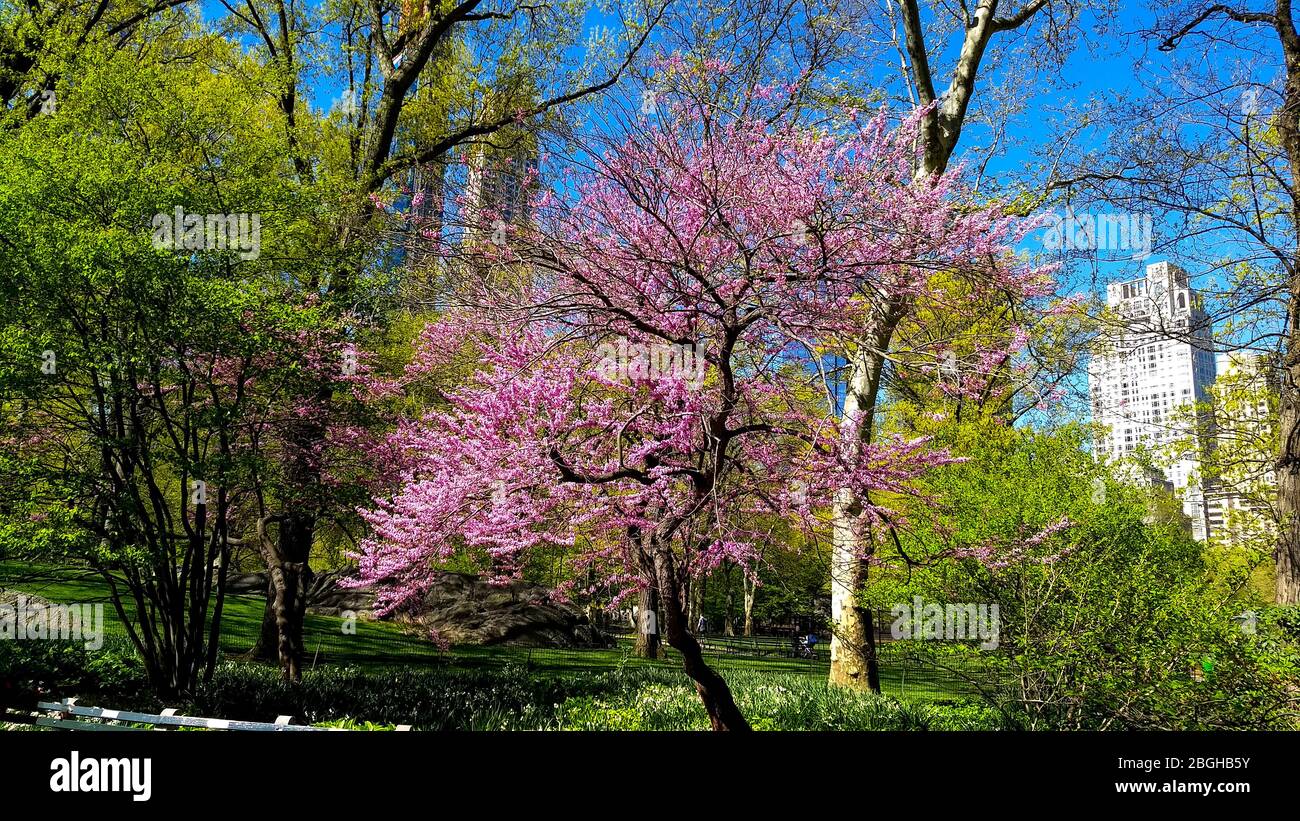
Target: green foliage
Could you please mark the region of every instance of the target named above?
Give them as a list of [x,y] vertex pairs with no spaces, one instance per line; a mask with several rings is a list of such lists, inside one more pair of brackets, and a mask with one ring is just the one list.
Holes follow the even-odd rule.
[[[867,693],[859,693],[802,677],[742,672],[729,673],[728,680],[740,709],[756,730],[797,731],[820,731],[995,730],[1012,728],[997,711],[984,705],[965,703],[920,704]],[[673,683],[650,683],[620,696],[583,696],[563,702],[555,716],[559,728],[571,730],[645,730],[665,731],[708,730],[708,718],[693,688],[681,681]]]
[[[1215,554],[1190,538],[1177,519],[1164,513],[1160,492],[1116,480],[1087,454],[1085,431],[1071,427],[1052,433],[975,424],[947,430],[948,443],[967,460],[937,472],[928,489],[944,502],[933,510],[909,510],[909,526],[897,529],[899,551],[883,553],[885,564],[867,595],[873,606],[888,608],[919,595],[926,602],[996,605],[1001,616],[997,650],[979,649],[976,642],[914,642],[910,651],[930,662],[962,669],[961,657],[976,656],[1010,686],[987,691],[987,701],[1029,728],[1295,728],[1299,714],[1295,682],[1300,679],[1296,642],[1263,618],[1255,635],[1244,632],[1235,617],[1259,604],[1247,591],[1216,583]],[[1070,524],[1044,538],[1039,535],[1064,516]]]
[[368,721],[360,721],[349,718],[320,722],[312,726],[359,731],[396,731],[396,725],[386,724],[380,724]]
[[[583,696],[570,699],[560,706],[556,720],[562,729],[588,731],[634,731],[646,729],[644,715],[637,709],[637,705],[625,701],[618,703],[590,696]],[[679,729],[694,729],[694,727],[678,728]],[[698,697],[693,697],[693,701],[698,702]],[[686,706],[688,713],[690,706],[688,702]]]
[[1183,434],[1166,443],[1155,455],[1164,463],[1194,455],[1199,465],[1191,482],[1201,487],[1207,499],[1218,499],[1224,522],[1211,536],[1216,550],[1217,582],[1226,587],[1249,585],[1261,596],[1270,598],[1274,595],[1273,556],[1279,529],[1277,482],[1273,470],[1278,451],[1280,368],[1274,358],[1247,352],[1233,353],[1209,390],[1207,401],[1182,406],[1172,414],[1173,426]]
[[[149,694],[143,669],[126,644],[110,643],[97,652],[66,642],[0,642],[0,681],[22,683],[18,698],[9,686],[6,699],[18,704],[77,695],[87,704],[155,711],[165,706],[181,707],[183,713],[239,720],[267,721],[284,714],[315,725],[361,730],[390,730],[400,723],[427,730],[706,730],[709,723],[694,689],[679,670],[667,668],[630,668],[596,672],[568,671],[563,677],[539,676],[518,666],[469,670],[433,667],[420,670],[373,671],[328,667],[306,672],[300,685],[285,682],[275,667],[253,664],[222,663],[189,703],[161,703]],[[822,679],[766,671],[730,671],[726,674],[740,705],[757,730],[934,730],[1001,729],[1013,726],[990,707],[968,703],[923,704],[829,687]]]
[[284,682],[274,668],[244,664],[220,665],[211,683],[204,686],[195,698],[194,708],[199,714],[260,721],[268,716],[293,715],[311,723],[349,718],[385,724],[410,724],[424,730],[525,729],[553,713],[555,706],[573,695],[618,692],[660,674],[653,671],[618,673],[573,673],[562,678],[534,677],[520,667],[476,670],[434,669],[363,672],[354,668],[323,668],[305,673],[299,685]]
[[148,680],[143,665],[128,642],[109,637],[99,650],[87,650],[83,642],[75,641],[0,641],[0,698],[9,703],[30,704],[42,698],[92,693],[107,699],[140,698],[139,694],[147,691]]
[[[231,537],[250,545],[265,504],[284,504],[285,419],[309,417],[312,409],[289,408],[293,400],[326,392],[344,322],[340,311],[322,306],[318,288],[337,260],[328,252],[329,226],[343,206],[324,181],[296,176],[288,135],[268,88],[277,73],[231,40],[191,22],[156,30],[137,49],[87,45],[84,60],[56,111],[0,136],[0,268],[0,485],[0,554],[52,561],[75,557],[122,582],[112,596],[128,609],[148,610],[130,628],[156,634],[142,640],[155,687],[187,692],[206,662],[211,579]],[[211,220],[207,238],[178,247],[157,236],[154,221],[178,210]],[[345,512],[367,498],[355,470],[336,474]],[[244,249],[231,249],[221,215],[242,215]],[[322,507],[331,491],[318,482],[289,502]],[[212,491],[200,523],[191,494],[197,480]],[[47,350],[57,367],[42,370]],[[315,283],[304,295],[297,283]]]

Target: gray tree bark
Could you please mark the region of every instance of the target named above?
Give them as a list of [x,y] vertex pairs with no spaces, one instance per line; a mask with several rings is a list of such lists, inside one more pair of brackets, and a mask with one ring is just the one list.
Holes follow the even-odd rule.
[[[994,33],[1019,28],[1050,3],[1046,0],[1030,0],[998,17],[999,0],[981,0],[965,16],[960,50],[949,86],[941,98],[936,96],[918,0],[899,0],[909,78],[921,106],[933,106],[920,124],[920,184],[925,184],[924,176],[943,173],[956,149],[986,48]],[[879,691],[879,678],[870,613],[857,606],[857,595],[867,575],[865,560],[871,548],[870,535],[862,516],[864,500],[858,498],[847,488],[838,494],[833,508],[831,573],[832,629],[830,684]],[[842,434],[858,447],[871,441],[874,417],[879,399],[880,376],[889,353],[893,332],[909,308],[905,300],[884,293],[875,327],[864,330],[862,345],[849,355],[846,398],[841,418]]]

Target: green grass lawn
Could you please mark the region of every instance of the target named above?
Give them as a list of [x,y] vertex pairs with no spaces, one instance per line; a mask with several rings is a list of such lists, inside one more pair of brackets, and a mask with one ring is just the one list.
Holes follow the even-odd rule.
[[[342,618],[308,613],[305,620],[304,635],[308,657],[322,663],[374,666],[437,662],[445,656],[431,643],[406,634],[397,624],[364,619],[357,619],[355,635],[344,633],[345,622]],[[92,571],[58,568],[37,568],[11,561],[0,563],[0,587],[25,591],[56,602],[101,603],[105,604],[105,631],[108,635],[125,636],[126,632],[111,603],[109,585]],[[222,618],[221,650],[228,656],[241,656],[253,647],[259,634],[265,601],[262,596],[237,595],[225,597]]]
[[[421,636],[410,634],[397,624],[361,618],[356,621],[354,634],[344,632],[344,618],[307,614],[304,636],[308,667],[324,665],[352,665],[370,669],[399,666],[447,664],[467,667],[489,665],[522,664],[539,674],[561,676],[572,672],[610,670],[623,666],[651,666],[678,669],[681,658],[670,649],[664,659],[648,660],[632,656],[632,639],[620,636],[613,648],[534,648],[502,645],[484,646],[460,645],[445,653]],[[111,603],[108,584],[91,571],[68,568],[33,567],[17,561],[0,562],[0,587],[28,592],[56,602],[101,603],[105,604],[105,633],[110,636],[125,636],[125,631]],[[708,662],[721,671],[741,670],[796,674],[823,679],[829,671],[828,646],[819,646],[817,660],[795,659],[783,654],[790,640],[777,637],[733,637],[709,636],[704,639]],[[943,672],[895,663],[886,657],[881,662],[882,689],[889,694],[925,700],[947,699],[970,691],[968,687]],[[221,649],[229,659],[244,655],[257,642],[264,606],[263,596],[227,596],[222,617]]]

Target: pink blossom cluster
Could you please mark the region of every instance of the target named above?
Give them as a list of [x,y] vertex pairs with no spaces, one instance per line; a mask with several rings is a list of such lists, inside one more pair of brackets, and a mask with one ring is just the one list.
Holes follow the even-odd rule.
[[[972,207],[955,177],[917,178],[913,121],[891,131],[882,112],[845,137],[750,121],[727,121],[705,110],[678,108],[663,123],[630,136],[601,159],[594,177],[573,187],[572,196],[547,195],[538,202],[537,226],[513,228],[509,246],[482,249],[485,261],[526,271],[529,284],[505,294],[489,276],[467,298],[474,310],[452,311],[421,334],[412,364],[379,395],[403,391],[457,363],[477,362],[475,372],[419,419],[398,424],[382,444],[392,483],[362,514],[372,529],[357,553],[361,583],[379,586],[378,610],[388,612],[418,601],[453,555],[482,556],[495,579],[516,578],[538,550],[562,552],[594,582],[567,584],[561,594],[601,592],[615,602],[650,582],[655,568],[696,575],[732,561],[752,569],[765,535],[758,516],[784,517],[809,530],[824,526],[816,515],[845,490],[872,501],[914,492],[915,479],[953,458],[924,439],[887,438],[865,446],[844,437],[836,418],[834,378],[823,378],[823,352],[855,343],[887,299],[928,296],[953,276],[1024,299],[1047,293],[1051,279],[1007,250],[1021,226],[995,208]],[[599,347],[618,338],[630,345],[693,345],[708,366],[702,386],[670,373],[651,381],[603,378]],[[1021,334],[978,354],[990,363],[1025,342]],[[863,527],[893,512],[869,503],[859,516]]]

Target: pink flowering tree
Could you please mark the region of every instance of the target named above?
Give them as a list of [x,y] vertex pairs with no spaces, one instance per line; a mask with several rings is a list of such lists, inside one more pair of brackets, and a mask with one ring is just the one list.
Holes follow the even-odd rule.
[[[724,680],[706,664],[685,617],[685,583],[727,560],[752,568],[762,516],[781,515],[812,532],[824,530],[825,513],[839,492],[865,499],[908,495],[915,479],[950,458],[921,439],[871,442],[842,436],[835,419],[837,388],[826,354],[864,325],[882,293],[926,293],[940,270],[1019,289],[1037,288],[1043,277],[1005,252],[1014,224],[992,209],[957,208],[950,179],[914,179],[913,127],[890,131],[882,114],[838,137],[749,121],[731,121],[695,107],[663,108],[659,125],[640,128],[605,153],[566,198],[550,193],[537,204],[537,226],[511,229],[506,243],[484,243],[474,251],[478,277],[460,294],[463,305],[427,328],[398,389],[415,390],[422,379],[469,351],[481,361],[472,378],[445,398],[445,406],[398,427],[385,444],[395,484],[364,513],[373,530],[359,551],[360,580],[379,587],[378,608],[387,613],[416,604],[448,561],[466,551],[485,558],[494,580],[515,578],[538,551],[561,547],[618,597],[651,590],[658,604],[652,628],[679,652],[715,729],[749,729]],[[868,502],[862,518],[876,520],[893,512]]]
[[238,504],[232,507],[243,544],[253,549],[264,562],[269,580],[261,630],[252,656],[279,663],[285,679],[296,681],[302,676],[303,632],[307,595],[313,576],[299,526],[306,516],[317,524],[315,545],[335,543],[358,525],[355,509],[376,488],[385,468],[383,432],[394,413],[386,404],[385,385],[371,376],[373,355],[363,343],[371,327],[349,314],[338,315],[320,300],[310,297],[302,301],[272,300],[264,311],[246,311],[240,325],[241,333],[261,340],[265,348],[242,387],[251,410],[240,423],[241,439],[234,452],[247,464]]

